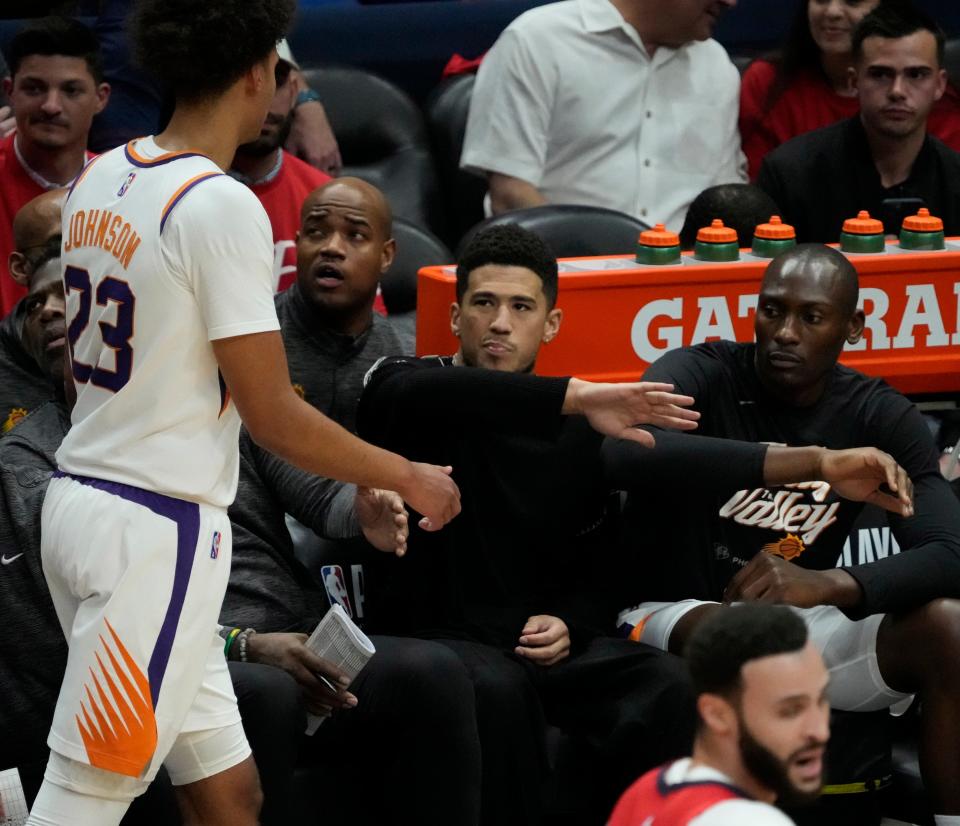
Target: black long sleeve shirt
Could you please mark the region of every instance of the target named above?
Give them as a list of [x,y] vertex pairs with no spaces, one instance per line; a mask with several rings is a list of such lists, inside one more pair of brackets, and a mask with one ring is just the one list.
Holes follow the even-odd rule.
[[450,359],[389,359],[372,372],[357,413],[360,436],[415,460],[453,466],[453,476],[461,491],[462,513],[439,532],[427,533],[413,527],[404,559],[382,559],[367,579],[368,604],[379,602],[386,621],[378,630],[389,633],[469,639],[513,649],[528,617],[539,614],[557,615],[567,623],[575,647],[599,631],[611,630],[615,605],[603,598],[596,581],[610,573],[601,558],[612,545],[611,522],[599,453],[601,437],[581,418],[561,414],[568,380],[450,366]]
[[[837,364],[822,399],[809,408],[791,408],[765,393],[754,370],[754,345],[719,341],[672,351],[650,366],[644,379],[674,383],[677,392],[692,395],[702,416],[696,432],[658,438],[658,448],[643,454],[629,445],[612,443],[605,448],[619,484],[631,490],[624,521],[624,536],[636,566],[632,600],[719,599],[731,577],[757,553],[770,550],[808,569],[833,568],[862,504],[842,499],[824,482],[768,489],[763,482],[763,443],[796,446],[819,445],[834,449],[870,446],[889,452],[909,474],[914,484],[915,516],[887,515],[894,535],[904,553],[846,569],[862,587],[863,599],[851,616],[911,609],[937,597],[960,597],[960,505],[939,472],[937,448],[916,407],[884,382]],[[725,468],[722,444],[706,437],[747,441],[754,445],[730,443]]]

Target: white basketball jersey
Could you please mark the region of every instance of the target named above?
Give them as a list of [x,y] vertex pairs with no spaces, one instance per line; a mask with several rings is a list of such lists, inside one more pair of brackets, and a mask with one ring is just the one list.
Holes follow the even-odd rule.
[[221,378],[210,341],[218,339],[279,329],[272,294],[272,236],[269,221],[255,194],[225,174],[210,159],[197,153],[167,153],[146,137],[94,159],[81,174],[66,202],[62,219],[64,280],[67,304],[67,335],[73,356],[73,373],[78,395],[70,430],[57,453],[58,464],[65,472],[119,482],[184,499],[225,507],[233,501],[237,484],[239,418]]

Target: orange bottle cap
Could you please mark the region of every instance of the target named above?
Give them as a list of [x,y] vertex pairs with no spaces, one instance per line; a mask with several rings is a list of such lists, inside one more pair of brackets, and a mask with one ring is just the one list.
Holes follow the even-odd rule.
[[696,240],[700,242],[717,243],[736,243],[738,239],[737,233],[733,228],[725,227],[722,220],[718,219],[714,219],[709,227],[703,227],[698,230]]
[[855,218],[845,220],[843,226],[843,232],[849,234],[862,235],[883,234],[884,230],[883,223],[879,220],[871,218],[867,211],[861,210]]
[[755,237],[760,239],[777,240],[794,239],[796,236],[795,230],[793,226],[782,222],[781,218],[777,215],[772,215],[768,223],[758,225],[755,230]]
[[639,236],[639,243],[644,246],[663,247],[679,246],[680,242],[679,235],[666,229],[664,224],[656,224],[654,228],[642,231]]
[[920,208],[916,216],[909,216],[903,220],[902,228],[909,231],[920,232],[942,232],[944,228],[942,219],[938,217],[932,216],[927,208]]

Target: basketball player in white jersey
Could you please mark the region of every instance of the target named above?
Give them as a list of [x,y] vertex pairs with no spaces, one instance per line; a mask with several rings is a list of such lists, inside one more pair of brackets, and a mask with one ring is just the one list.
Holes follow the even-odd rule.
[[[115,824],[164,762],[170,773],[188,823],[244,825],[256,823],[260,795],[256,771],[241,726],[215,624],[229,573],[230,531],[226,510],[236,491],[240,418],[260,446],[311,472],[361,485],[396,490],[423,518],[422,526],[436,530],[459,512],[459,493],[446,468],[414,463],[360,441],[302,401],[291,388],[271,292],[272,242],[268,219],[253,193],[224,174],[238,145],[256,138],[274,92],[275,43],[285,34],[295,0],[139,0],[131,21],[139,58],[176,95],[177,107],[166,130],[95,158],[77,180],[63,211],[63,258],[70,348],[77,395],[70,432],[56,455],[61,472],[50,483],[42,516],[42,559],[55,605],[71,649],[49,740],[52,755],[28,824]],[[695,414],[675,406],[693,401],[664,392],[664,386],[635,385],[631,391],[609,390],[612,417],[627,425],[649,422],[692,428]]]

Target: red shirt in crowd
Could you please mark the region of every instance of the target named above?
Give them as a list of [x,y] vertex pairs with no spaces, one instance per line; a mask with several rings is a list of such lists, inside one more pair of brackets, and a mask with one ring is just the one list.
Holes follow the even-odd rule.
[[300,209],[307,196],[316,188],[331,180],[330,176],[297,158],[283,149],[281,167],[275,176],[268,181],[251,185],[252,191],[256,194],[268,215],[272,226],[274,243],[274,287],[277,292],[285,290],[296,278],[296,259],[295,238],[300,226]]
[[[853,116],[859,109],[857,98],[839,95],[818,71],[808,69],[801,72],[786,88],[770,110],[765,112],[766,100],[776,75],[776,66],[767,60],[756,60],[748,68],[742,77],[739,124],[743,150],[748,160],[750,180],[755,180],[764,156],[770,151],[791,138]],[[928,132],[956,151],[960,151],[960,92],[948,85],[946,93],[935,106],[928,120]]]
[[[18,158],[14,146],[15,133],[0,141],[0,318],[5,317],[22,297],[26,295],[26,289],[15,282],[9,272],[7,264],[10,253],[14,250],[13,221],[16,213],[29,201],[45,192],[48,188],[33,179]],[[94,156],[89,152],[86,159]]]

